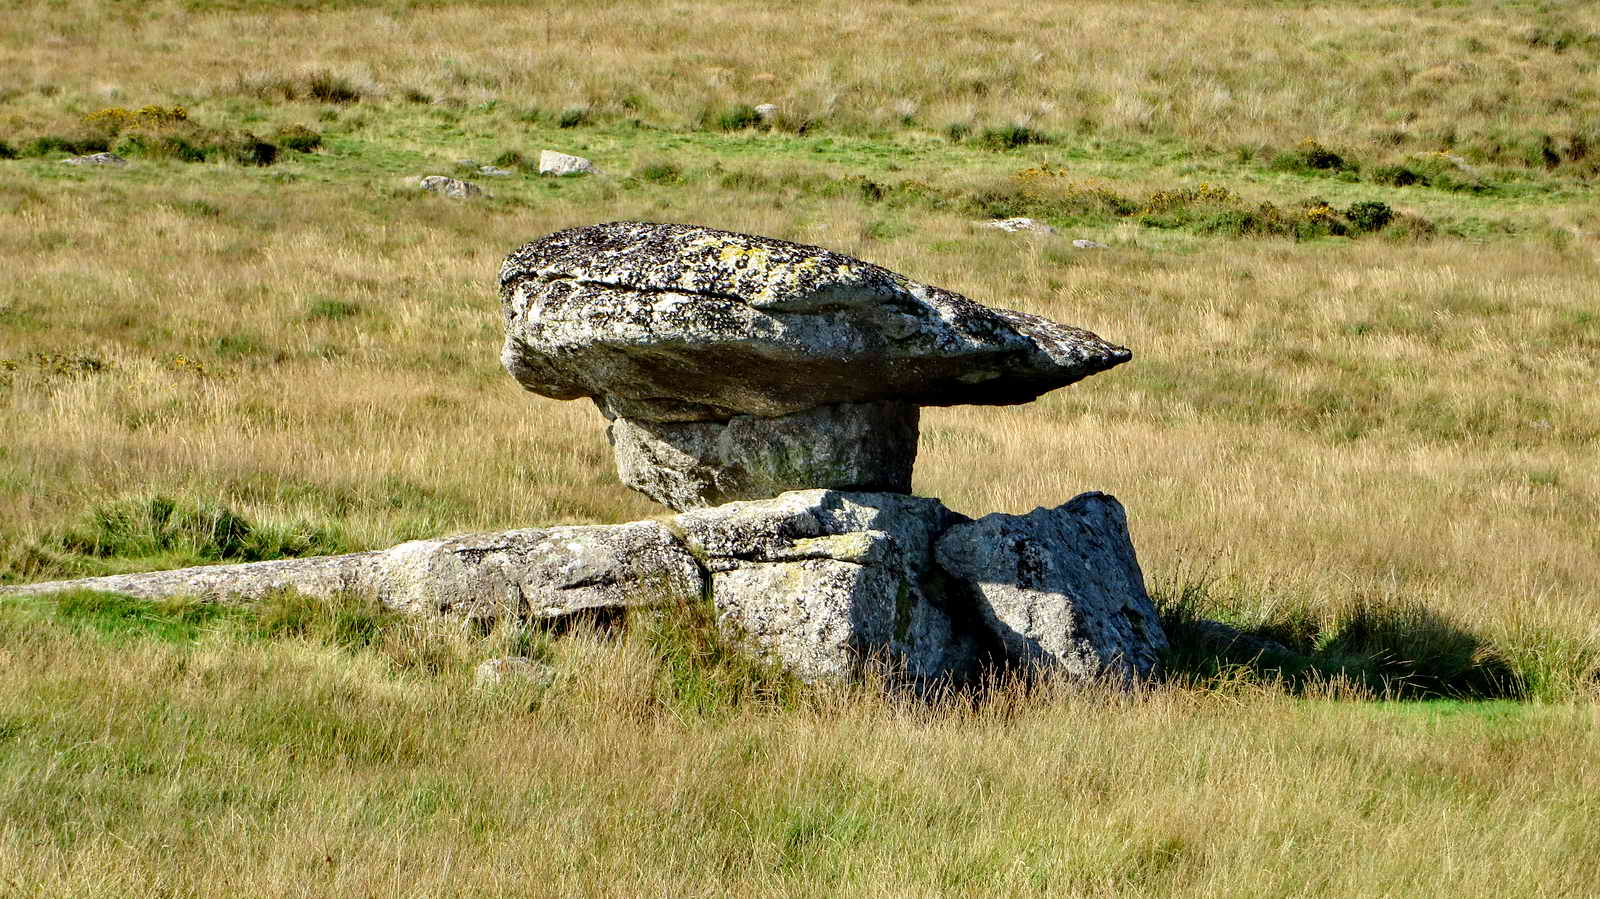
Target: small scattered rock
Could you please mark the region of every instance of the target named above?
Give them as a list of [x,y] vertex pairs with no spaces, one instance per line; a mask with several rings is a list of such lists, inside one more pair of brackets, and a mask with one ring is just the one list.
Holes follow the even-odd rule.
[[515,171],[491,165],[484,165],[477,168],[477,172],[481,175],[489,177],[510,177],[515,175]]
[[759,121],[768,122],[778,114],[779,108],[776,104],[770,103],[764,103],[753,107]]
[[591,161],[585,158],[552,150],[545,150],[541,152],[539,163],[539,174],[547,175],[563,176],[581,174],[599,174],[599,171]]
[[122,167],[128,165],[127,160],[115,154],[107,152],[101,152],[88,155],[78,156],[63,160],[63,164],[78,166],[86,165]]
[[1017,217],[1007,219],[990,221],[981,223],[983,227],[991,228],[1011,233],[1028,232],[1042,234],[1056,234],[1056,229],[1048,224],[1026,217]]
[[1109,245],[1088,239],[1075,239],[1071,242],[1072,246],[1078,249],[1110,249]]
[[481,689],[491,687],[512,680],[526,681],[541,687],[549,687],[554,681],[556,672],[553,666],[523,656],[515,656],[486,660],[477,667],[474,674],[474,686]]
[[418,185],[423,190],[440,193],[448,197],[459,199],[466,199],[482,195],[482,189],[474,183],[440,175],[431,175],[420,178]]

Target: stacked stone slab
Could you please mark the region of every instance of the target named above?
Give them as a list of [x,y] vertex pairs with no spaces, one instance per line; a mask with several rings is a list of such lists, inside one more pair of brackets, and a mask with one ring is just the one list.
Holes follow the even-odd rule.
[[872,660],[917,682],[967,681],[993,665],[1046,665],[1077,677],[1128,680],[1150,674],[1167,642],[1143,582],[1121,505],[1107,495],[1089,492],[1057,508],[969,520],[932,499],[909,496],[921,405],[1020,403],[1125,361],[1130,354],[1090,333],[1027,314],[994,308],[828,250],[706,228],[623,222],[557,232],[511,253],[501,273],[506,369],[531,391],[559,399],[591,398],[607,418],[622,481],[682,513],[668,520],[517,531],[408,543],[386,551],[32,585],[24,593],[86,587],[154,597],[184,594],[251,600],[283,587],[315,594],[362,591],[399,610],[485,620],[556,618],[588,610],[711,600],[723,629],[735,642],[810,681],[849,678]]
[[1131,353],[1082,330],[1023,313],[993,308],[839,253],[773,239],[692,226],[618,222],[556,232],[511,253],[501,271],[501,297],[506,326],[503,363],[525,389],[556,399],[592,398],[611,423],[610,432],[622,481],[676,510],[771,497],[784,490],[814,488],[909,493],[920,406],[1019,404],[1127,360]]

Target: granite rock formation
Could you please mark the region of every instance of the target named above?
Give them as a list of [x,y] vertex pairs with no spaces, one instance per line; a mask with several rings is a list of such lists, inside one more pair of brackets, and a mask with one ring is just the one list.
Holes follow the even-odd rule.
[[[845,404],[894,403],[907,405],[1018,404],[1128,360],[1131,354],[1089,332],[1021,312],[992,308],[846,255],[779,240],[685,225],[617,222],[556,232],[511,253],[501,271],[501,293],[506,337],[501,361],[525,389],[556,399],[592,398],[609,419],[643,423],[713,422],[725,426],[740,416],[773,419]],[[764,460],[723,458],[732,467],[759,473],[746,481],[761,492],[693,497],[676,492],[650,494],[677,509],[709,505],[721,499],[771,497],[770,485],[848,489],[862,486],[859,472],[847,469],[839,481],[818,467],[805,482],[762,470]],[[866,436],[878,457],[915,457],[915,443],[894,415],[889,426]],[[715,442],[701,429],[689,443]],[[660,480],[695,481],[668,472]]]

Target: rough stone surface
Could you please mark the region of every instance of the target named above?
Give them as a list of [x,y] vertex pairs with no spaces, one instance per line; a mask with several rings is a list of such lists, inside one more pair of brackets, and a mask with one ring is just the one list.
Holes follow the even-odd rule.
[[101,152],[92,154],[73,157],[63,160],[63,164],[78,166],[88,165],[97,166],[107,166],[122,167],[128,165],[127,160],[115,154],[107,152]]
[[918,283],[880,267],[823,249],[767,238],[684,225],[617,222],[555,232],[510,254],[501,271],[501,293],[507,333],[502,362],[525,389],[558,399],[593,397],[612,416],[648,421],[725,421],[738,414],[777,417],[824,405],[888,400],[919,405],[1017,404],[1121,363],[1132,355],[1086,331],[1029,314],[986,307],[953,292]]
[[523,656],[513,656],[486,660],[477,667],[474,673],[474,686],[481,689],[488,688],[510,681],[526,681],[545,688],[554,682],[556,673],[553,666]]
[[779,113],[779,108],[776,104],[770,103],[762,103],[754,107],[754,111],[758,119],[763,122],[767,122],[773,119]]
[[1027,232],[1050,235],[1056,233],[1056,229],[1046,223],[1027,217],[1017,217],[1008,219],[987,221],[981,224],[985,227],[1005,231],[1011,233]]
[[909,493],[917,448],[919,407],[887,402],[825,406],[775,418],[738,415],[725,422],[654,422],[615,418],[608,428],[621,482],[678,511],[733,501],[773,497],[785,491],[818,487],[838,490]]
[[712,592],[721,626],[749,650],[777,662],[806,680],[838,680],[855,675],[865,660],[875,658],[913,678],[965,677],[975,668],[979,641],[962,617],[963,610],[947,607],[947,591],[931,559],[932,539],[958,517],[936,500],[898,495],[805,490],[758,502],[739,502],[680,515],[674,520],[689,547],[710,571]]
[[376,565],[373,580],[378,596],[388,606],[404,611],[455,614],[478,620],[551,618],[591,609],[699,599],[703,590],[699,566],[669,529],[657,522],[646,521],[614,526],[594,525],[521,530],[409,542],[383,552]]
[[1063,667],[1074,676],[1140,677],[1150,674],[1167,642],[1138,566],[1121,504],[1104,493],[1086,493],[1055,509],[1040,508],[1024,516],[995,513],[951,528],[938,539],[935,552],[939,565],[952,577],[971,584],[977,595],[977,609],[1014,658]]
[[347,591],[372,595],[388,607],[407,612],[455,615],[477,620],[552,618],[591,609],[700,599],[704,587],[699,566],[670,530],[658,522],[646,521],[614,526],[580,526],[521,530],[409,542],[383,551],[337,556],[202,567],[27,585],[0,591],[36,595],[76,588],[112,591],[149,599],[178,595],[249,602],[286,587],[319,597]]
[[539,163],[539,173],[560,176],[583,174],[599,174],[599,171],[591,161],[585,158],[552,150],[545,150],[541,152]]
[[1072,246],[1078,249],[1110,249],[1109,245],[1089,239],[1080,239],[1072,239]]
[[72,589],[88,589],[119,593],[145,599],[185,596],[241,601],[255,601],[273,592],[292,589],[308,595],[327,596],[343,592],[369,591],[382,552],[364,552],[344,555],[197,567],[0,587],[0,592],[18,595],[40,595]]
[[[75,588],[108,590],[149,598],[183,595],[247,602],[288,587],[322,597],[340,592],[365,593],[400,611],[457,616],[479,623],[559,617],[586,610],[701,601],[709,588],[720,625],[738,644],[810,681],[854,677],[870,659],[915,682],[970,681],[985,663],[1056,664],[1077,677],[1148,675],[1166,641],[1144,588],[1120,505],[1104,494],[1086,494],[1059,508],[969,521],[932,499],[885,493],[802,490],[761,501],[739,502],[681,513],[670,521],[521,530],[406,543],[382,552],[186,569],[2,588],[0,594],[37,594]],[[1282,650],[1267,640],[1254,645],[1230,628],[1197,631],[1220,649]],[[507,658],[479,675],[480,682],[511,676],[545,676]]]
[[512,170],[492,165],[482,165],[477,168],[477,172],[481,175],[488,177],[513,177],[516,173]]
[[422,190],[440,193],[448,197],[459,199],[465,199],[480,196],[483,190],[474,183],[441,175],[430,175],[419,178],[418,185]]

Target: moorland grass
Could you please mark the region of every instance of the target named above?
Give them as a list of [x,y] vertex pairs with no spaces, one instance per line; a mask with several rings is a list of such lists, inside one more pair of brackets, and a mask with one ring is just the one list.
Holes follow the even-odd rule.
[[[597,412],[524,394],[499,368],[494,275],[506,251],[551,229],[617,218],[686,221],[825,245],[991,302],[1084,326],[1135,350],[1132,363],[1023,407],[926,410],[915,488],[969,514],[1027,510],[1102,488],[1126,503],[1146,577],[1175,635],[1215,618],[1283,644],[1289,653],[1174,652],[1164,682],[1129,698],[1019,678],[970,701],[918,705],[868,687],[805,691],[716,643],[699,608],[556,636],[533,628],[473,637],[352,604],[282,598],[256,609],[141,603],[89,594],[1,605],[0,874],[26,894],[570,893],[1236,895],[1572,895],[1592,880],[1600,554],[1600,318],[1593,310],[1600,217],[1592,199],[1596,13],[1579,5],[1214,2],[1079,5],[1064,11],[995,3],[791,8],[640,3],[625,17],[480,4],[75,3],[27,4],[0,26],[0,142],[0,391],[0,583],[369,548],[457,531],[647,518],[660,510],[618,484]],[[144,153],[127,170],[78,170],[58,160],[87,148],[97,111],[184,108],[186,126],[143,121],[128,134],[258,135],[281,149],[267,166],[239,153]],[[475,661],[507,652],[541,656],[561,672],[552,689],[469,690]],[[470,204],[422,193],[404,182],[471,158],[516,170]],[[544,147],[585,154],[610,176],[540,179],[526,165]],[[973,219],[1020,213],[1066,229],[1057,241],[990,232]],[[709,55],[695,47],[758,16],[785,26]],[[782,110],[764,124],[743,111],[770,99]],[[1072,250],[1081,235],[1113,249]]]

